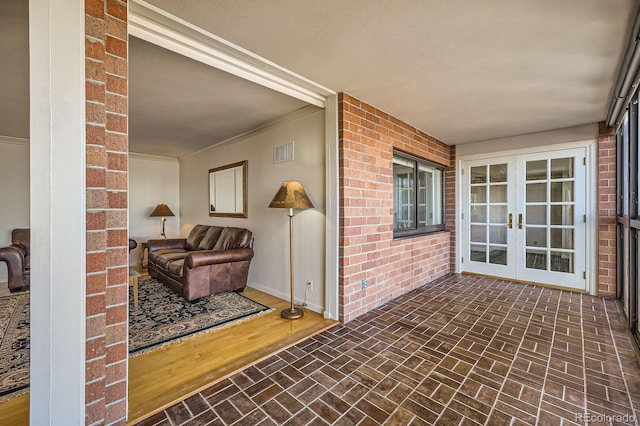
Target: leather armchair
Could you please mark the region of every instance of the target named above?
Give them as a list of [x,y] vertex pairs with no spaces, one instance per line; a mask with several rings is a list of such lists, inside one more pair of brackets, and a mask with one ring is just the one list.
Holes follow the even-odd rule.
[[11,292],[28,289],[30,285],[30,229],[14,229],[11,236],[12,245],[0,248],[0,261],[5,261],[7,265],[8,275],[8,287]]

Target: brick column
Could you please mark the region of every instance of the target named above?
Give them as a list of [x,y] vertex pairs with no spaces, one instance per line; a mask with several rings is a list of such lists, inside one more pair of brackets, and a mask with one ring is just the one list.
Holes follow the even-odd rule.
[[616,256],[617,243],[616,206],[616,137],[614,128],[606,127],[604,123],[600,123],[599,129],[598,148],[598,236],[599,243],[598,248],[599,252],[598,263],[598,289],[599,295],[607,297],[616,297],[617,280],[616,275],[617,271]]
[[87,157],[86,182],[87,191],[86,236],[86,279],[87,289],[86,312],[86,424],[122,424],[126,423],[128,263],[127,194],[128,141],[127,134],[127,2],[118,0],[85,0],[86,104],[86,153]]

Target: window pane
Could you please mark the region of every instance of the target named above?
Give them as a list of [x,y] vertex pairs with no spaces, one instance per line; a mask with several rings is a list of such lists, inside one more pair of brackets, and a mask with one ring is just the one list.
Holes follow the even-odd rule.
[[394,229],[405,229],[415,227],[415,222],[414,201],[415,197],[414,192],[414,169],[411,162],[401,158],[394,157],[394,163],[393,167],[394,177]]
[[405,157],[401,155],[394,155],[393,161],[394,207],[394,230],[417,230],[435,225],[442,225],[443,217],[442,193],[443,177],[443,169],[424,163],[417,159]]

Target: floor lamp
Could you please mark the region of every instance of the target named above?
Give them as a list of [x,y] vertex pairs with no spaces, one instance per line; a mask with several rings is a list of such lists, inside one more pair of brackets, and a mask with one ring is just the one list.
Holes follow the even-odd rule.
[[289,241],[290,273],[290,307],[281,311],[281,317],[288,319],[296,319],[303,317],[303,310],[294,306],[294,260],[293,237],[293,209],[305,209],[314,207],[307,195],[301,183],[297,181],[284,181],[275,195],[269,206],[271,208],[289,208]]

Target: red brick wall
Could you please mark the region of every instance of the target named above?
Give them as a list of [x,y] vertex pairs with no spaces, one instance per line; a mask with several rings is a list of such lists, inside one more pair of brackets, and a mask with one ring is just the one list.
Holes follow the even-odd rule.
[[[396,297],[450,272],[450,232],[443,232],[393,241],[393,169],[392,160],[394,147],[444,166],[450,166],[450,147],[421,131],[389,115],[346,94],[339,94],[339,185],[340,189],[339,286],[340,320],[347,322]],[[368,279],[368,289],[362,292],[361,279]],[[445,211],[446,220],[451,221],[451,212]],[[447,203],[447,208],[455,208],[455,204]],[[449,186],[450,178],[447,174],[446,182]]]
[[598,248],[599,252],[598,277],[598,291],[601,296],[616,297],[616,250],[617,246],[616,231],[616,140],[614,128],[606,127],[604,123],[600,123],[598,145],[598,185],[599,189],[598,200]]
[[450,269],[453,273],[456,269],[456,240],[457,236],[456,227],[456,146],[449,146],[450,152],[450,161],[449,166],[446,170],[445,187],[445,223],[446,229],[450,231]]
[[85,0],[86,108],[86,203],[86,250],[87,289],[86,310],[86,424],[125,424],[126,418],[127,352],[126,348],[127,330],[128,270],[127,189],[128,146],[127,125],[127,0]]

